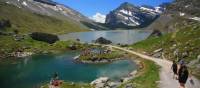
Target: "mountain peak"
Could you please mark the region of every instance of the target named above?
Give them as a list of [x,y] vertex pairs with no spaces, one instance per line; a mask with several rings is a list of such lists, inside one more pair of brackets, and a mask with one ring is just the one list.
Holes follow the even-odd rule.
[[125,2],[121,4],[119,8],[131,9],[135,7],[135,8],[137,7],[132,4],[128,2]]
[[120,5],[124,5],[127,6],[132,5],[132,4],[128,2],[125,2]]
[[139,7],[141,6],[136,6],[128,2],[125,2],[123,3],[116,9],[110,12],[106,17],[106,21],[105,23],[110,25],[114,28],[120,27],[119,28],[125,27],[129,26],[127,27],[143,27],[147,26],[156,19],[159,14],[157,13],[161,10],[154,9],[156,8],[149,6]]

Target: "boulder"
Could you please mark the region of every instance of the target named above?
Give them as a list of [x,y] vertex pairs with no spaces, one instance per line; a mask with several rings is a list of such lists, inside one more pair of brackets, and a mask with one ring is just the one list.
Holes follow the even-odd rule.
[[158,53],[153,54],[153,57],[157,58],[161,58],[162,56],[162,52],[158,52]]
[[109,80],[109,78],[107,77],[101,77],[91,82],[90,85],[92,85],[96,88],[105,88],[106,87]]
[[200,69],[200,64],[197,64],[196,67],[198,69]]
[[200,63],[200,55],[199,56],[198,54],[197,59]]
[[183,52],[182,55],[182,57],[188,57],[189,53],[187,52]]
[[162,52],[163,50],[163,48],[162,48],[155,50],[154,53]]
[[101,77],[95,80],[90,83],[91,85],[95,85],[99,83],[105,83],[110,80],[109,79],[108,77]]
[[102,37],[101,37],[97,39],[96,38],[95,43],[106,44],[111,44],[112,42],[111,41],[106,39]]
[[198,65],[195,66],[198,68],[200,68],[200,64],[197,63],[199,63],[200,61],[200,54],[199,56],[198,54],[197,59],[190,61],[191,62],[187,65],[189,66],[191,66],[189,67],[196,65],[194,64],[198,64]]
[[131,83],[129,83],[125,85],[125,88],[136,88],[132,86],[134,85]]
[[150,35],[149,37],[158,37],[162,36],[162,32],[158,30],[153,30],[153,31]]
[[35,40],[46,42],[51,44],[54,43],[59,40],[58,36],[56,35],[45,33],[37,32],[33,32],[35,33],[30,34],[31,38]]
[[76,45],[71,45],[68,47],[72,50],[76,50],[77,49]]
[[174,50],[177,46],[178,45],[174,44],[169,48],[172,50]]
[[161,49],[158,49],[154,51],[153,50],[153,55],[152,56],[156,58],[161,58],[162,54],[163,48],[159,48]]
[[135,76],[137,74],[137,70],[134,71],[130,73],[131,76]]
[[178,55],[179,57],[179,49],[175,49],[173,53],[173,55],[177,57]]
[[31,56],[33,53],[31,52],[14,52],[13,51],[12,56],[20,58]]
[[7,27],[11,27],[11,24],[9,20],[2,19],[1,21],[0,19],[0,29],[6,28]]
[[120,82],[108,82],[108,84],[106,84],[110,87],[108,88],[117,88],[120,84]]
[[97,83],[95,86],[95,88],[104,88],[105,87],[105,83]]

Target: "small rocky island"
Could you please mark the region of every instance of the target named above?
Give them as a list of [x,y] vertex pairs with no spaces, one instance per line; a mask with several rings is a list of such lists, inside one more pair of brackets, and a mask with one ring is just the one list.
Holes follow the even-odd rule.
[[106,63],[121,59],[122,59],[123,55],[124,56],[122,52],[115,51],[109,48],[101,47],[98,47],[94,48],[89,48],[82,50],[82,51],[80,55],[75,57],[74,59],[79,62],[86,63]]
[[95,43],[104,44],[111,44],[113,42],[102,37],[101,37],[97,39],[96,38]]

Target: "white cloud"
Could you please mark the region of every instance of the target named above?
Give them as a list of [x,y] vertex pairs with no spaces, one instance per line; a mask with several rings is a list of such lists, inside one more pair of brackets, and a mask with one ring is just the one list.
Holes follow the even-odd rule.
[[91,19],[95,21],[95,22],[104,23],[105,23],[106,15],[100,14],[102,13],[97,12],[96,14],[89,18]]

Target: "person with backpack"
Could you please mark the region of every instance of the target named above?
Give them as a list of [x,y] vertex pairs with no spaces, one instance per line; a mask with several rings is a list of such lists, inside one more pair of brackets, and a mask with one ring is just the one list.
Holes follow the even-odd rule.
[[50,82],[51,87],[49,88],[59,88],[59,87],[62,83],[61,79],[60,81],[59,78],[58,73],[55,72],[52,77],[52,78]]
[[180,67],[178,73],[178,79],[180,86],[180,88],[185,88],[185,85],[189,76],[189,72],[186,65],[183,63],[179,65],[181,66]]
[[177,75],[177,71],[178,67],[176,62],[174,61],[176,60],[173,60],[173,64],[172,64],[171,68],[174,74],[173,77],[173,79],[176,79]]

